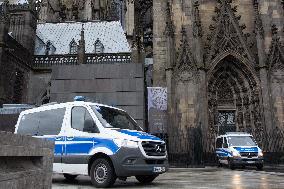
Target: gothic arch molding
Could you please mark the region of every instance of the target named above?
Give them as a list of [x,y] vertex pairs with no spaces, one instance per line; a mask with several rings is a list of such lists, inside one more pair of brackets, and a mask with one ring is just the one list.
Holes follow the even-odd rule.
[[250,71],[252,69],[244,62],[228,52],[227,55],[218,56],[212,66],[208,73],[208,94],[209,116],[209,126],[211,134],[219,134],[230,131],[247,131],[252,132],[261,129],[260,101],[259,98],[260,91],[258,78],[254,72]]
[[214,70],[219,63],[227,57],[233,57],[238,60],[239,65],[240,64],[243,64],[246,69],[249,71],[246,71],[253,75],[253,77],[256,82],[258,87],[260,86],[260,82],[255,71],[255,70],[252,66],[251,62],[250,62],[245,58],[237,52],[233,51],[227,51],[221,54],[220,54],[213,59],[208,68],[208,73],[207,71],[208,78],[210,78],[214,72]]

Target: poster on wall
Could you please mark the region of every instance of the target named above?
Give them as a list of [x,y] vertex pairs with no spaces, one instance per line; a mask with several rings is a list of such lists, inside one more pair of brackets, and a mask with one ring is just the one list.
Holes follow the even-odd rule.
[[163,134],[167,132],[167,88],[157,87],[148,87],[148,114],[149,128],[149,132],[155,134]]

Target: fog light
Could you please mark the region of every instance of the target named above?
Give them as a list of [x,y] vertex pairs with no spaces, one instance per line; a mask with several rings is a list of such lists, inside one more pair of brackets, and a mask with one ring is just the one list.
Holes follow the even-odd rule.
[[136,159],[127,159],[126,162],[128,164],[134,164],[135,160]]

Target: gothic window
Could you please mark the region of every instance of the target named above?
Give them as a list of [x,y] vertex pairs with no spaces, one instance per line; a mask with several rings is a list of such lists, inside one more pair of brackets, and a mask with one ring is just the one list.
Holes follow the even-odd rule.
[[70,54],[77,54],[78,50],[78,46],[74,39],[75,38],[73,38],[70,44]]
[[99,53],[104,53],[104,47],[102,43],[99,39],[100,38],[98,38],[95,43],[94,46],[94,53],[101,54]]
[[223,134],[227,132],[234,132],[236,131],[235,118],[235,112],[233,111],[219,111],[218,116],[218,128],[219,134]]

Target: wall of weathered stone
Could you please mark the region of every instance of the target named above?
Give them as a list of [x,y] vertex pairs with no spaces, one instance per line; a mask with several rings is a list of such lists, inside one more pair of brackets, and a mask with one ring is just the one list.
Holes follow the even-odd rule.
[[164,0],[153,0],[153,45],[154,71],[153,76],[154,86],[157,86],[162,87],[166,86],[166,76],[165,70],[166,66],[166,41],[164,33],[165,29],[166,19],[165,20],[166,1]]
[[140,64],[99,64],[97,65],[87,65],[65,66],[56,66],[52,68],[51,87],[51,102],[64,102],[73,101],[75,96],[84,96],[97,102],[121,108],[125,110],[137,121],[140,126],[144,127],[144,112],[145,108],[144,101],[144,75],[143,66]]
[[0,132],[0,188],[6,189],[10,188],[17,189],[34,189],[38,188],[45,189],[51,189],[52,181],[52,168],[54,149],[54,143],[49,141],[34,138],[25,136],[17,135],[11,134],[13,133]]
[[278,73],[274,73],[271,79],[271,87],[272,103],[272,110],[275,116],[275,126],[280,128],[284,130],[284,82],[283,84],[284,76],[284,72],[282,71],[278,71]]
[[[157,0],[153,0],[154,36],[154,68],[154,82],[156,86],[164,85],[165,81],[165,74],[163,65],[167,62],[165,54],[165,47],[166,47],[164,34],[166,21],[166,5],[167,1]],[[277,0],[267,1],[269,0],[259,0],[259,8],[265,33],[265,49],[268,54],[271,43],[271,27],[274,23],[279,29],[283,28],[284,20],[284,12],[282,6],[281,1]],[[179,48],[181,36],[180,32],[182,24],[185,27],[188,33],[188,37],[189,41],[192,41],[192,27],[194,19],[192,15],[193,5],[195,1],[189,0],[185,0],[181,1],[177,0],[172,0],[171,7],[172,18],[175,30],[175,52]],[[236,14],[241,16],[239,23],[245,25],[244,33],[249,33],[250,37],[248,42],[255,42],[254,33],[255,21],[255,17],[253,1],[249,0],[233,0],[231,5],[237,6],[237,10]],[[202,0],[199,7],[203,34],[203,45],[207,44],[207,37],[210,33],[209,26],[215,22],[211,19],[216,16],[215,9],[218,5],[217,1],[207,0]],[[280,37],[283,38],[283,32],[281,32]]]
[[[208,101],[209,96],[208,89],[209,79],[218,75],[207,75],[215,69],[213,64],[219,62],[229,54],[233,54],[237,58],[244,70],[250,70],[245,75],[249,74],[253,81],[253,92],[257,95],[252,95],[245,91],[240,94],[242,98],[241,103],[246,103],[244,96],[249,94],[251,100],[249,106],[253,106],[253,99],[260,100],[260,104],[254,107],[256,110],[245,113],[243,117],[237,118],[243,122],[252,122],[259,130],[261,123],[265,125],[264,127],[272,128],[275,126],[283,125],[283,61],[283,36],[284,14],[283,3],[278,0],[259,0],[257,11],[254,1],[248,0],[232,0],[231,9],[235,16],[235,20],[237,31],[231,31],[236,33],[235,40],[240,44],[240,51],[226,54],[221,48],[216,50],[212,59],[208,58],[208,54],[215,44],[207,39],[213,31],[217,31],[209,25],[218,26],[215,19],[217,15],[216,7],[220,9],[220,3],[216,0],[199,0],[198,12],[197,14],[194,5],[196,0],[173,0],[169,1],[153,0],[154,28],[154,65],[153,78],[155,87],[162,87],[166,85],[171,88],[173,97],[169,109],[169,120],[173,120],[175,127],[186,127],[189,125],[193,125],[197,126],[201,120],[208,120],[204,113],[200,112]],[[200,68],[200,73],[204,73],[198,82],[191,80],[184,82],[184,86],[172,82],[178,77],[175,72],[167,71],[165,70],[170,61],[167,50],[169,41],[165,33],[166,23],[171,21],[168,19],[171,18],[174,30],[174,41],[170,50],[175,54],[180,53],[182,48],[182,25],[185,31],[188,43],[187,50],[191,53],[192,61],[184,56],[187,61],[183,61],[183,64],[207,63],[205,69]],[[279,45],[282,50],[280,57],[280,64],[282,64],[278,69],[276,75],[270,75],[269,69],[269,62],[272,39],[272,24],[278,28]],[[262,37],[257,38],[255,21],[257,17],[258,10],[262,23],[264,32]],[[255,69],[262,63],[268,67],[261,67],[266,70],[259,73],[259,69]],[[272,123],[264,121],[264,115],[273,119]],[[178,65],[180,61],[177,55],[174,59],[174,65]],[[197,27],[201,32],[202,36],[195,36]],[[170,5],[170,17],[167,13],[167,1]],[[228,52],[233,51],[234,47],[229,45]],[[198,27],[198,20],[195,19],[200,19],[202,27]],[[251,112],[260,112],[262,115],[255,115]],[[201,101],[200,94],[207,94],[201,98],[205,99]],[[212,119],[216,119],[216,115],[211,115]],[[201,56],[195,54],[200,50]],[[220,56],[219,60],[213,58]],[[207,108],[209,110],[208,114],[214,114]],[[271,98],[271,100],[267,100],[266,97]],[[200,80],[203,83],[201,88]],[[274,112],[271,116],[269,112]],[[225,36],[219,36],[220,39]],[[229,38],[233,36],[228,35]]]

